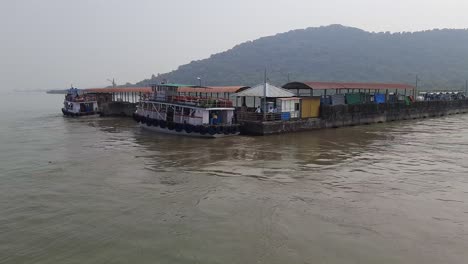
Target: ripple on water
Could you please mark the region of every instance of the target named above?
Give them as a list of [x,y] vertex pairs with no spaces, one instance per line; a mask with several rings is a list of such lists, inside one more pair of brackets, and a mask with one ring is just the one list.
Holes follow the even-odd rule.
[[137,128],[132,120],[113,118],[69,119],[56,114],[61,98],[45,105],[42,112],[32,108],[26,112],[2,114],[0,166],[0,262],[18,263],[103,262],[202,262],[223,263],[237,259],[241,262],[292,263],[303,261],[316,262],[407,263],[463,263],[467,258],[468,239],[466,235],[468,188],[468,115],[450,117],[262,137],[237,137],[215,140],[176,137],[151,133]]

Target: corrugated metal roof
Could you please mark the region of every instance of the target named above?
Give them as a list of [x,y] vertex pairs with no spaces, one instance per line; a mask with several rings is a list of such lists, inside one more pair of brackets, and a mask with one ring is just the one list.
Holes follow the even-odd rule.
[[[295,94],[289,91],[272,85],[268,83],[267,82],[266,93],[266,97],[273,98],[291,97],[295,96]],[[253,87],[245,90],[236,94],[236,96],[257,97],[261,97],[265,96],[264,85],[266,84],[260,84],[258,85]]]
[[278,99],[284,101],[293,100],[301,100],[301,98],[299,97],[290,97],[286,98],[280,98]]
[[176,87],[195,87],[195,85],[180,84],[174,83],[163,83],[159,84],[156,84],[152,85],[153,87],[158,86]]
[[93,88],[85,89],[83,90],[87,93],[118,93],[125,92],[148,93],[152,92],[151,87],[117,87],[115,88]]
[[247,88],[250,88],[247,86],[210,86],[206,87],[179,87],[177,91],[179,92],[192,93],[197,93],[195,92],[202,93],[236,93]]
[[414,87],[410,85],[406,84],[392,83],[364,83],[342,82],[290,82],[292,83],[285,84],[282,88],[289,89],[312,89],[316,90],[341,89],[367,89],[376,90],[397,89],[403,90],[406,89],[414,89]]

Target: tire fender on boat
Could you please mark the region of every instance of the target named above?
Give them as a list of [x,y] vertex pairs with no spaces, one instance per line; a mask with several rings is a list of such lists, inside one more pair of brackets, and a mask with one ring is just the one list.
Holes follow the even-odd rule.
[[175,124],[175,129],[177,132],[181,132],[183,128],[183,125],[178,123]]
[[207,132],[207,128],[204,126],[200,126],[199,131],[199,132],[201,135],[205,135]]
[[185,124],[184,127],[184,131],[185,129],[186,133],[191,133],[193,130],[193,126],[190,124]]
[[167,128],[170,130],[174,130],[175,127],[173,122],[168,122],[167,124]]
[[216,128],[212,126],[209,127],[207,132],[211,135],[217,134],[216,133]]

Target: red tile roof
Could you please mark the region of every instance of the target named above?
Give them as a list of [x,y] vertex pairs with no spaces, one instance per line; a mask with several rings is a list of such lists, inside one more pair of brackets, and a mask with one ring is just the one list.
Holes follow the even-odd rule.
[[150,93],[151,91],[151,87],[118,87],[114,88],[93,88],[85,89],[83,90],[87,93],[118,93],[123,92]]
[[391,83],[362,83],[342,82],[344,83],[338,82],[290,82],[292,83],[285,84],[282,88],[289,89],[308,89],[321,90],[325,90],[332,89],[330,90],[341,89],[368,89],[373,90],[400,89],[398,90],[407,89],[414,89],[414,87],[410,85],[405,84]]
[[[250,87],[246,86],[210,86],[208,87],[179,87],[177,92],[187,92],[185,93],[191,92],[196,93],[194,92],[209,93],[235,93]],[[94,88],[84,89],[85,92],[90,93],[111,93],[130,92],[134,92],[149,93],[152,91],[151,87],[117,87],[115,88]]]
[[236,93],[247,88],[250,88],[247,86],[210,86],[206,87],[180,87],[178,88],[178,92],[183,93],[197,93],[195,92],[202,93]]

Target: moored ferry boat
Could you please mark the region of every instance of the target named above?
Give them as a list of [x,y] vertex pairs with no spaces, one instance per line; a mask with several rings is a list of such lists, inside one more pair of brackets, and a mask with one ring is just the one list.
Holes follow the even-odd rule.
[[144,128],[159,132],[171,134],[190,136],[215,138],[220,137],[239,135],[239,126],[235,123],[234,113],[235,109],[231,101],[226,99],[191,96],[181,96],[177,90],[180,85],[170,84],[159,84],[152,87],[152,92],[145,99],[141,100],[134,115],[134,119]]
[[98,105],[97,100],[95,96],[84,93],[78,89],[73,87],[68,90],[66,96],[65,94],[64,106],[62,109],[62,113],[66,116],[76,117],[81,116],[85,116],[94,115],[98,114]]

